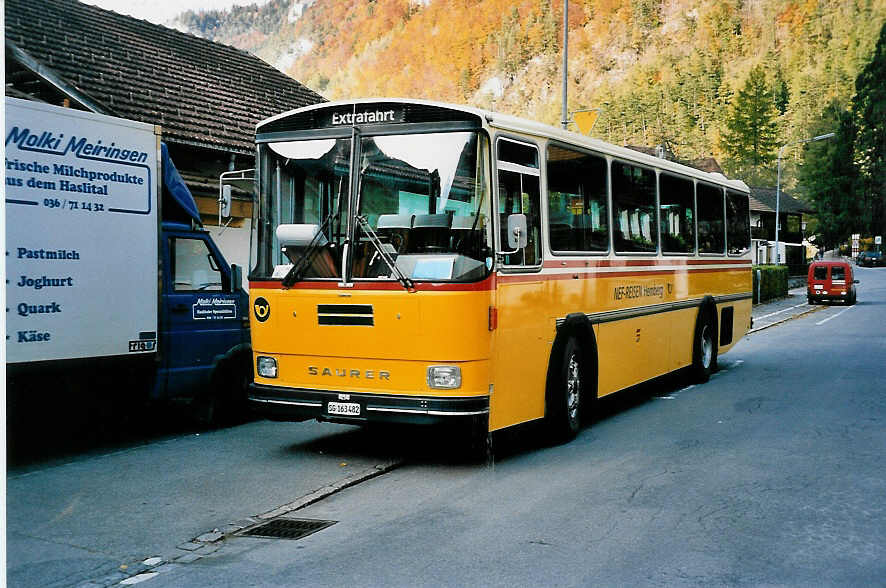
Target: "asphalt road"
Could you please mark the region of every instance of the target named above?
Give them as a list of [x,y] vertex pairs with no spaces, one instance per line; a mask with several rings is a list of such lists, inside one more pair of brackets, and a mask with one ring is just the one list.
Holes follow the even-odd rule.
[[[182,434],[115,451],[76,456],[64,463],[38,464],[8,472],[8,578],[10,586],[97,585],[144,581],[146,586],[536,586],[691,585],[882,586],[886,577],[886,425],[886,329],[886,268],[858,268],[859,302],[854,307],[828,306],[750,334],[720,360],[722,369],[705,385],[689,387],[673,376],[599,402],[596,420],[567,445],[547,447],[530,427],[495,437],[495,462],[474,466],[452,463],[441,435],[400,428],[382,433],[332,425],[258,422],[220,431]],[[261,515],[337,521],[334,525],[298,541],[235,536],[233,523],[252,525]],[[797,305],[788,315],[810,310],[787,298],[755,316]]]

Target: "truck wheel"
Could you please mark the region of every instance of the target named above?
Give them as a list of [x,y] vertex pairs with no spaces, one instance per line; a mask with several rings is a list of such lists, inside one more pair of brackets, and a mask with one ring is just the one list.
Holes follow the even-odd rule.
[[578,340],[570,336],[560,357],[561,365],[549,381],[546,397],[546,419],[551,439],[555,442],[565,442],[574,438],[579,431],[581,418],[583,395],[586,388],[587,376]]
[[715,339],[715,326],[709,312],[702,308],[696,326],[693,347],[693,362],[691,367],[692,379],[695,383],[705,383],[716,369],[717,357],[717,349]]
[[253,378],[251,354],[243,354],[233,355],[222,361],[217,367],[209,388],[196,401],[197,415],[199,420],[208,426],[217,427],[235,424],[245,421],[249,415],[246,398],[249,384]]

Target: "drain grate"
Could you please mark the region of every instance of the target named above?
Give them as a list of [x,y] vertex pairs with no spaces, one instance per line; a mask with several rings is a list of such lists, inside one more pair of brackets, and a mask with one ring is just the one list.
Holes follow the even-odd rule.
[[241,536],[246,536],[298,540],[330,526],[338,521],[303,519],[289,519],[281,518],[272,520],[266,523],[247,530],[240,533]]

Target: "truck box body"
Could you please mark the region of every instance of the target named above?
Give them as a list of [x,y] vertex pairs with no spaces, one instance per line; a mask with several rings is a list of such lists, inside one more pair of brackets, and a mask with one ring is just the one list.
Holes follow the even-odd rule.
[[158,304],[157,285],[159,137],[152,125],[14,99],[6,99],[6,188],[7,361],[11,363],[152,353],[156,352]]
[[9,408],[17,413],[46,410],[71,398],[91,402],[155,400],[181,396],[233,402],[252,375],[246,294],[239,285],[239,271],[229,265],[207,231],[197,226],[200,220],[193,198],[161,146],[158,126],[7,97],[6,102],[6,338]]

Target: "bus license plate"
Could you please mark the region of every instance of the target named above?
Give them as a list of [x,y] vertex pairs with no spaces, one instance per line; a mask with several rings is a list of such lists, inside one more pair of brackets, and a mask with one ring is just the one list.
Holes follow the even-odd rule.
[[360,404],[356,403],[329,402],[327,406],[328,414],[348,416],[359,416],[361,411]]

